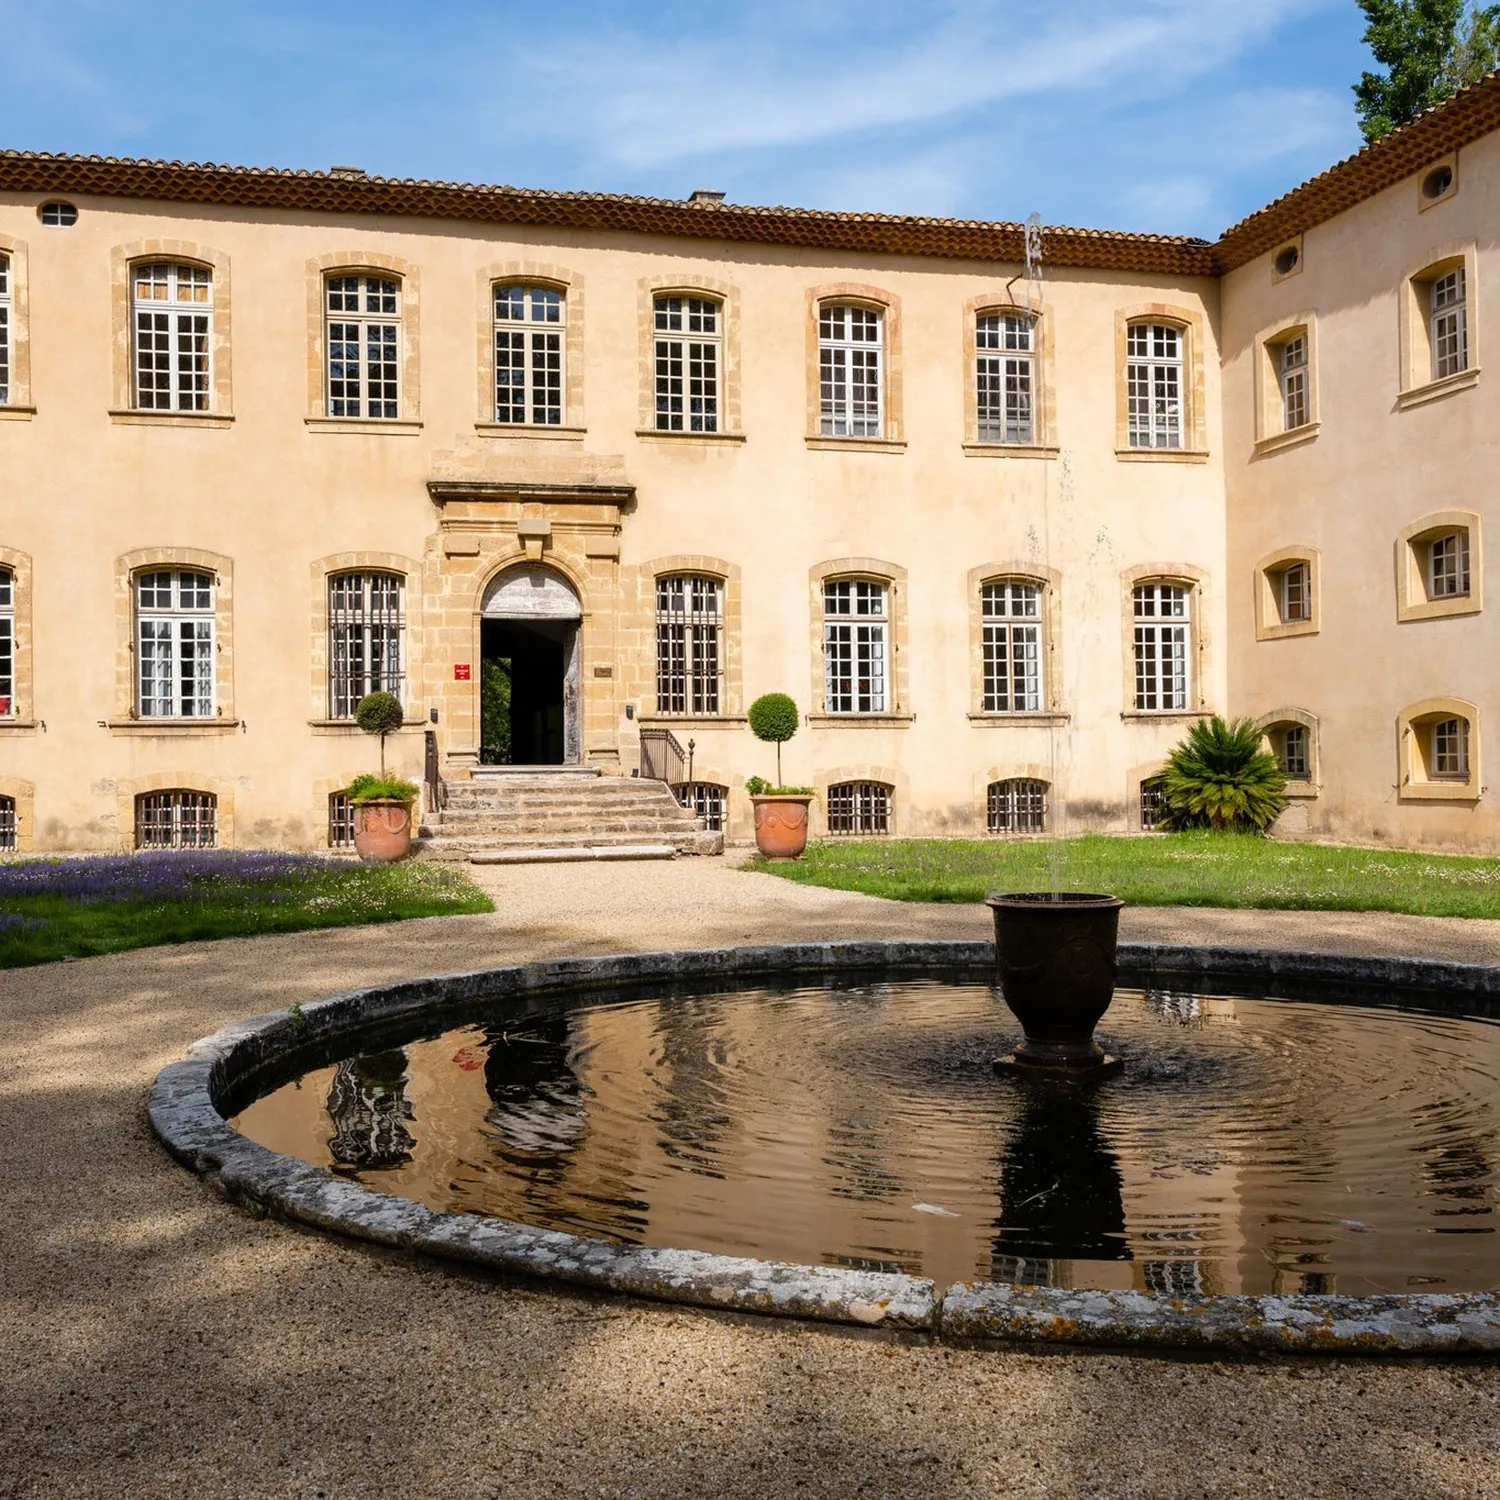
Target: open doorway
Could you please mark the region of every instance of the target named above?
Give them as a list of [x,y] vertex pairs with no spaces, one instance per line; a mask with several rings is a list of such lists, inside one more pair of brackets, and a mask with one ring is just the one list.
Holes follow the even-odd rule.
[[566,622],[549,620],[522,621],[490,619],[482,621],[481,736],[481,764],[552,765],[566,762],[565,689],[568,638],[578,627]]

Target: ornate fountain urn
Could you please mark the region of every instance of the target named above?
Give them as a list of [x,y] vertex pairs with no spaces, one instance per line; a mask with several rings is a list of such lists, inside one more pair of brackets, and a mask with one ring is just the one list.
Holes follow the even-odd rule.
[[1017,893],[991,895],[986,902],[994,914],[998,971],[1005,1002],[1022,1026],[1026,1038],[1015,1053],[994,1060],[996,1071],[1018,1075],[1080,1079],[1101,1077],[1119,1070],[1122,1061],[1105,1054],[1094,1039],[1094,1029],[1111,1004],[1117,969],[1116,952],[1120,900],[1106,895],[1082,894]]

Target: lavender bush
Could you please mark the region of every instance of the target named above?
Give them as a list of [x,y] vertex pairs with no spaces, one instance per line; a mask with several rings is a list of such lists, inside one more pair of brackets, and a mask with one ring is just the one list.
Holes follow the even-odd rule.
[[0,863],[0,908],[7,902],[32,897],[53,896],[84,903],[127,900],[184,899],[230,885],[268,887],[303,884],[348,867],[347,863],[322,857],[271,852],[204,850],[148,852],[136,855],[107,855]]

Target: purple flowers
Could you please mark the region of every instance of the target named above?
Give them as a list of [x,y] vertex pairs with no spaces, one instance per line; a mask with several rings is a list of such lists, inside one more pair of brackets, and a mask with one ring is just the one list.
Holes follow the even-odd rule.
[[[85,904],[121,900],[180,899],[224,887],[299,885],[338,870],[348,870],[346,862],[314,856],[273,852],[204,850],[42,859],[0,864],[0,909],[9,902],[29,897],[54,896]],[[24,919],[6,916],[0,911],[0,933]],[[264,897],[275,900],[272,889],[265,890]]]

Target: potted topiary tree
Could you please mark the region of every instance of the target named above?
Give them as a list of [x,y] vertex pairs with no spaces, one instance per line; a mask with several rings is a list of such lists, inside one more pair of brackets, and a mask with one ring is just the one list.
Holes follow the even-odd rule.
[[767,858],[795,858],[804,851],[807,839],[808,811],[813,792],[807,787],[788,787],[781,784],[781,744],[794,736],[799,724],[798,712],[792,699],[784,693],[769,693],[758,698],[749,706],[748,717],[750,728],[759,740],[775,743],[777,752],[777,780],[774,786],[757,776],[749,778],[746,784],[754,809],[755,838],[759,852]]
[[409,854],[412,834],[412,811],[419,789],[408,779],[386,775],[384,747],[386,736],[400,728],[405,718],[399,701],[390,693],[378,690],[359,700],[354,717],[360,728],[380,739],[380,776],[364,774],[355,778],[348,789],[354,812],[354,842],[361,859],[374,862],[393,862]]

